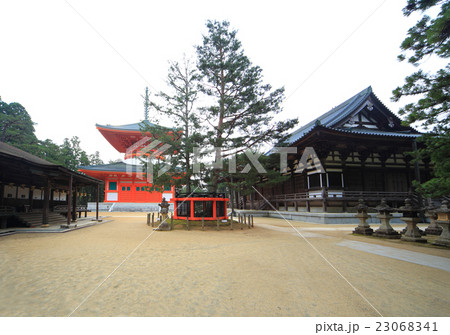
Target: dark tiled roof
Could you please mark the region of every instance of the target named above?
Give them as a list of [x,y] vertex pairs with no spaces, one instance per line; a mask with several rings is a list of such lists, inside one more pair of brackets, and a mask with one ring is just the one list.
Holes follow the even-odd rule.
[[141,165],[127,164],[123,162],[117,162],[115,163],[98,165],[88,166],[80,166],[79,169],[82,170],[98,171],[115,172],[143,172],[143,166]]
[[57,165],[53,163],[47,161],[15,147],[11,145],[7,144],[3,142],[0,142],[0,154],[10,155],[15,157],[20,158],[28,162],[40,165],[47,166],[55,167],[59,165]]
[[309,133],[318,126],[343,132],[379,136],[419,137],[421,134],[411,127],[400,126],[401,130],[397,129],[391,131],[387,131],[375,129],[361,128],[346,128],[340,127],[337,125],[347,118],[348,118],[364,106],[368,100],[372,100],[378,104],[385,114],[394,120],[399,124],[400,120],[396,115],[389,111],[375,95],[372,90],[371,86],[360,92],[331,110],[305,125],[294,131],[288,138],[288,144],[293,144]]
[[78,180],[85,182],[103,183],[102,181],[88,176],[83,175],[77,172],[71,170],[60,165],[55,164],[33,155],[6,143],[0,141],[0,158],[6,161],[9,160],[16,162],[20,162],[19,165],[36,166],[41,168],[47,172],[56,172],[63,175],[67,176],[72,175]]
[[96,127],[101,128],[115,130],[134,131],[139,131],[141,130],[141,126],[147,125],[152,127],[156,126],[158,126],[146,120],[136,123],[116,126],[110,125],[104,125],[96,124]]

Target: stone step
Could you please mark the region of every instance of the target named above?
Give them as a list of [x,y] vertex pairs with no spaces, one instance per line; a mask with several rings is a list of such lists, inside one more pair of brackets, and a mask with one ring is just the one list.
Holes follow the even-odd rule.
[[[30,227],[34,227],[42,225],[43,214],[41,213],[18,213],[17,216],[26,226]],[[49,213],[48,218],[48,222],[49,224],[62,223],[66,222],[66,218],[61,215],[57,213]]]

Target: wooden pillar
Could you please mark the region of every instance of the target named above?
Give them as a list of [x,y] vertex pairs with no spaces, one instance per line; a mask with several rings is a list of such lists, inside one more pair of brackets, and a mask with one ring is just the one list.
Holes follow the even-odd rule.
[[72,221],[77,221],[77,210],[76,212],[77,206],[77,187],[75,186],[73,191],[72,202]]
[[0,182],[0,205],[2,205],[3,207],[4,203],[4,183],[2,182]]
[[99,198],[100,190],[100,186],[101,185],[97,184],[96,201],[96,221],[100,220],[99,219]]
[[73,177],[74,176],[70,175],[69,180],[69,185],[67,195],[67,225],[69,226],[71,222],[72,212],[72,191]]
[[[32,187],[30,184],[29,192],[29,196],[28,201],[29,211],[32,212],[33,204],[33,192]],[[3,197],[3,193],[1,193],[2,195]]]
[[48,225],[49,212],[50,194],[50,190],[51,184],[50,186],[50,181],[47,177],[45,188],[44,186],[44,200],[43,204],[42,221],[42,225]]
[[327,210],[327,191],[325,187],[323,187],[322,190],[322,208],[323,212],[326,212]]

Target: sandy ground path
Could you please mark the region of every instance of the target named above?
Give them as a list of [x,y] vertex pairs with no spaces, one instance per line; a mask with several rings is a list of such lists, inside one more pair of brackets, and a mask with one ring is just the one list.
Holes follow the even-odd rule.
[[[318,225],[293,222],[306,236],[308,240],[351,284],[345,280],[302,238],[290,229],[287,223],[279,219],[255,218],[255,228],[230,231],[190,231],[152,232],[142,214],[116,213],[111,222],[63,234],[19,234],[2,237],[0,241],[0,316],[275,316],[379,316],[378,312],[385,316],[450,316],[450,292],[448,271],[353,249],[339,243],[345,241],[356,241],[416,252],[450,262],[450,250],[351,236],[351,226]],[[112,274],[111,273],[129,256],[127,260]],[[141,242],[140,247],[130,255]]]

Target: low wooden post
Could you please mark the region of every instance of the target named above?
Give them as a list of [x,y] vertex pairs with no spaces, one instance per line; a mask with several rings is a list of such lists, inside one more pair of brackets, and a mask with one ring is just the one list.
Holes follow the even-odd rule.
[[202,215],[202,232],[204,229],[204,218]]
[[230,229],[233,230],[233,216],[232,213],[230,219],[231,219],[230,223],[231,221],[231,225]]
[[239,221],[241,230],[243,230],[243,219],[241,214],[239,212]]
[[148,213],[147,216],[147,224],[149,227],[150,223],[150,213]]
[[253,229],[254,226],[254,217],[252,214],[251,219],[251,225]]
[[219,222],[219,218],[217,218],[217,228],[218,232],[220,229]]
[[151,218],[151,226],[154,227],[154,214],[152,211]]
[[170,230],[173,230],[173,214],[171,215]]
[[186,222],[188,232],[190,229],[189,222],[189,218],[188,216],[186,220],[188,221],[186,221],[187,223]]

